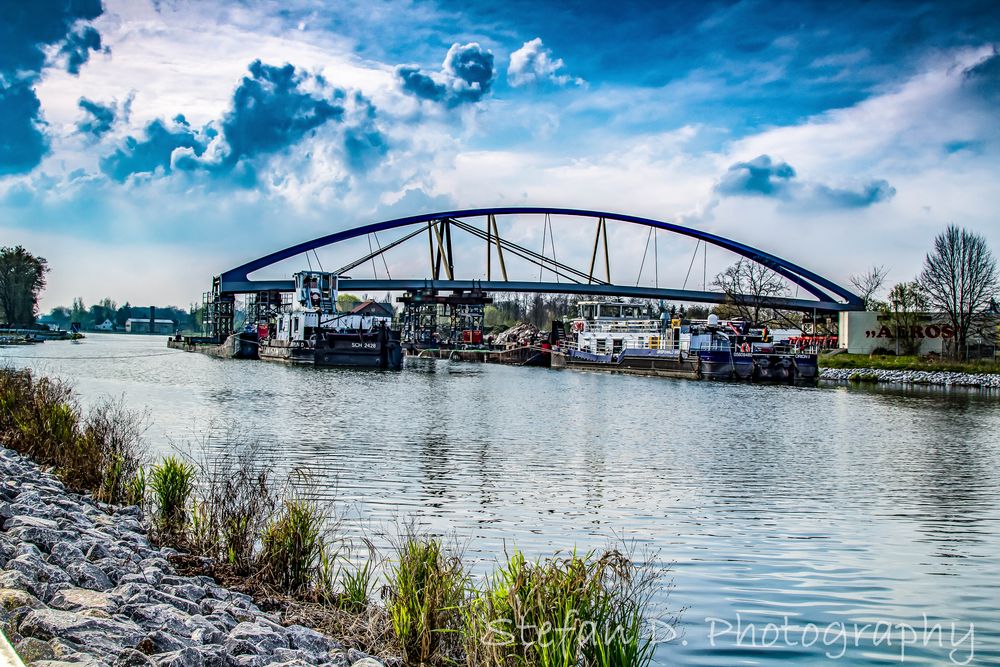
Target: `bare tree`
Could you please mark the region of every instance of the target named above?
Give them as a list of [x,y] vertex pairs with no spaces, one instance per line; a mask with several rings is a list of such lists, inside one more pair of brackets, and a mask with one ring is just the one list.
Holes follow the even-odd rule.
[[855,274],[850,277],[850,282],[864,302],[866,310],[870,311],[875,310],[880,310],[883,304],[875,297],[882,288],[886,279],[888,272],[885,266],[877,266],[873,265],[870,269],[861,274]]
[[969,333],[974,324],[989,308],[998,286],[997,264],[984,238],[979,235],[954,225],[950,225],[934,239],[934,250],[926,256],[919,280],[921,286],[927,295],[929,304],[945,313],[955,331],[956,356],[966,356]]
[[741,259],[714,278],[713,285],[726,293],[726,305],[730,306],[738,316],[754,325],[768,324],[776,318],[775,311],[764,303],[768,298],[786,295],[788,289],[786,283],[782,277],[764,265],[745,259]]

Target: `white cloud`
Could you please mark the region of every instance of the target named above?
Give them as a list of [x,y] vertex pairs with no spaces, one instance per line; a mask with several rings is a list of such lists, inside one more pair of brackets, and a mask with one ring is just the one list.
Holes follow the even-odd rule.
[[541,38],[536,38],[522,44],[522,47],[511,53],[507,74],[508,83],[513,87],[525,86],[531,84],[548,82],[562,86],[572,84],[579,86],[585,86],[585,80],[560,72],[564,67],[563,59],[553,58],[552,52],[543,45]]
[[[721,129],[691,125],[671,131],[634,131],[666,104],[678,104],[677,87],[657,91],[604,86],[598,95],[567,91],[521,103],[492,98],[456,113],[433,113],[399,91],[392,64],[359,59],[348,41],[267,21],[259,12],[213,17],[211,5],[185,5],[185,12],[158,13],[142,2],[110,1],[98,27],[112,55],[95,54],[77,78],[49,69],[38,89],[45,116],[57,136],[53,153],[29,179],[6,179],[0,186],[0,208],[9,223],[3,237],[48,257],[54,269],[43,304],[46,309],[80,295],[90,302],[107,295],[122,301],[183,304],[199,298],[211,275],[277,248],[360,223],[450,207],[532,204],[610,210],[691,224],[758,246],[841,281],[871,263],[888,264],[900,281],[915,273],[934,233],[951,221],[985,234],[1000,254],[1000,230],[992,211],[999,174],[994,113],[971,104],[962,88],[962,70],[986,56],[986,50],[958,52],[928,63],[924,72],[853,106],[818,115],[794,126],[772,128],[720,146]],[[335,140],[321,130],[293,150],[274,157],[263,188],[251,191],[222,187],[183,173],[130,188],[66,177],[77,166],[92,169],[109,144],[154,119],[184,113],[194,126],[220,118],[252,59],[320,72],[334,85],[362,91],[378,108],[378,122],[392,148],[383,162],[361,178],[345,171]],[[806,180],[837,185],[875,178],[886,179],[897,192],[892,201],[866,210],[804,210],[771,200],[715,199],[712,188],[729,165],[764,154],[782,157]],[[102,152],[71,135],[80,96],[104,102],[124,99],[136,91],[130,124],[104,140]],[[582,83],[566,74],[564,63],[535,38],[511,54],[509,85]],[[614,277],[634,282],[644,243],[643,229],[612,229]],[[681,284],[694,244],[683,238],[660,237],[660,281]],[[594,233],[590,222],[556,220],[559,259],[584,258]],[[541,248],[540,225],[505,220],[509,232],[532,247]],[[686,93],[709,96],[718,88],[697,78],[685,80]],[[708,280],[730,260],[729,255],[709,250]],[[16,188],[36,189],[34,205],[13,202]],[[982,143],[981,149],[948,153],[948,142]],[[609,120],[600,126],[577,121],[598,110]],[[512,146],[520,125],[533,142]],[[403,252],[397,261],[423,267]]]

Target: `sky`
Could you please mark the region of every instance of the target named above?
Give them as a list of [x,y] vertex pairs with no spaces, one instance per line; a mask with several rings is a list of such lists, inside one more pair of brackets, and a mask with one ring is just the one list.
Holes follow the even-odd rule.
[[[360,224],[441,210],[502,205],[531,205],[597,209],[672,221],[726,236],[784,257],[839,282],[874,264],[888,266],[892,283],[914,277],[935,234],[952,222],[982,234],[1000,255],[1000,13],[992,2],[649,2],[583,3],[372,0],[367,2],[106,0],[0,0],[0,245],[21,244],[48,259],[51,269],[42,311],[80,296],[90,304],[108,295],[119,303],[186,305],[199,300],[214,275],[278,248]],[[646,231],[623,226],[610,232],[616,282],[681,286],[695,246],[685,238],[658,236],[655,280],[644,261]],[[594,231],[591,221],[553,220],[558,259],[585,262]],[[537,220],[504,220],[504,235],[540,250],[543,225]],[[389,270],[421,277],[427,259],[402,246],[389,257]],[[481,277],[484,252],[461,244],[459,277]],[[734,258],[712,249],[694,282],[705,281]],[[367,251],[366,239],[319,254],[330,264]],[[303,258],[274,269],[287,272],[307,266]]]

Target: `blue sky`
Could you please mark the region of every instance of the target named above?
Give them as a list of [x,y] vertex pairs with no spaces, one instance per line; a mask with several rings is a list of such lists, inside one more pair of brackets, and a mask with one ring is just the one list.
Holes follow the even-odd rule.
[[[182,2],[134,0],[0,0],[0,232],[4,244],[21,243],[50,259],[53,269],[44,305],[111,296],[121,301],[189,303],[207,287],[211,275],[273,249],[359,223],[432,210],[500,204],[539,204],[611,210],[682,222],[757,245],[842,281],[874,262],[889,265],[894,281],[912,277],[934,234],[951,221],[983,233],[1000,253],[999,183],[1000,14],[991,3],[620,2],[616,3],[474,2]],[[667,239],[660,259],[667,277],[686,268],[691,247]],[[626,229],[613,234],[621,267],[637,263],[643,244]],[[557,241],[571,257],[593,230],[557,227]],[[539,226],[512,222],[511,235],[540,246]],[[731,259],[720,254],[709,258],[714,271]]]

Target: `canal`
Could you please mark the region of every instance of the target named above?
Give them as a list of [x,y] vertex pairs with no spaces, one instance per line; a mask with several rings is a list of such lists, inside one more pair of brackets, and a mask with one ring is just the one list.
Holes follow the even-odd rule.
[[661,631],[658,665],[813,664],[826,660],[845,665],[908,664],[1000,664],[1000,395],[967,391],[767,386],[683,381],[446,362],[410,363],[401,373],[293,368],[259,362],[224,361],[165,349],[164,338],[96,334],[79,343],[59,342],[0,350],[0,361],[72,380],[84,404],[109,394],[150,412],[149,440],[157,452],[219,450],[227,434],[241,433],[259,443],[261,454],[281,470],[304,469],[323,495],[335,501],[345,529],[384,546],[395,525],[409,519],[428,530],[455,537],[479,573],[514,544],[534,557],[572,548],[599,547],[621,537],[652,550],[659,566],[670,569],[655,604],[665,618],[683,608],[679,637]]

